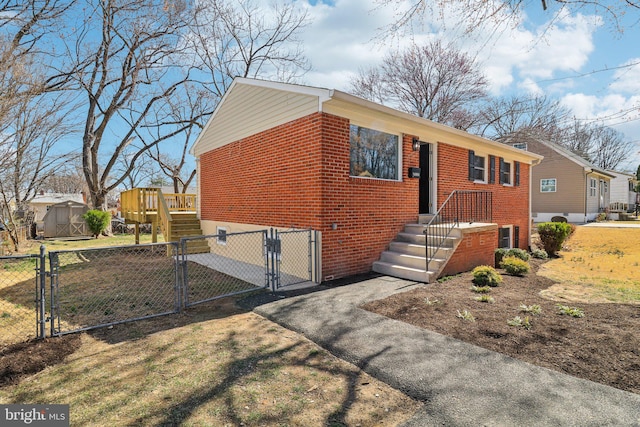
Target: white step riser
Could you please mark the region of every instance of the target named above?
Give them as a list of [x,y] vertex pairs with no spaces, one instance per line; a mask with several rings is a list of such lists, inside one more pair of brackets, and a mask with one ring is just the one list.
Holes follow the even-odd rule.
[[[386,262],[392,264],[407,267],[423,270],[426,270],[426,257],[416,257],[394,252],[386,251],[381,254],[380,261]],[[440,259],[433,259],[429,266],[429,270],[435,271],[438,270],[443,261]]]
[[413,281],[428,283],[432,280],[432,273],[415,269],[405,268],[380,261],[376,261],[373,265],[373,271],[378,273]]
[[[419,234],[411,234],[402,232],[397,234],[396,242],[397,241],[416,244],[425,246],[425,235]],[[446,238],[441,246],[447,248],[452,248],[454,243],[456,240],[455,236]],[[434,245],[439,239],[430,235],[428,239],[430,245]]]
[[[403,242],[394,241],[390,243],[389,250],[393,252],[396,252],[409,255],[422,256],[426,256],[426,249],[424,245],[412,244],[413,243]],[[452,252],[452,248],[440,248],[435,254],[434,258],[448,258]]]

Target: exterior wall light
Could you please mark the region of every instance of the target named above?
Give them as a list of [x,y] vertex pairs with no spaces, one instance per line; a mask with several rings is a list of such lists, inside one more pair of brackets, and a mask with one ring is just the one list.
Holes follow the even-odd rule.
[[414,137],[412,141],[412,145],[413,151],[419,151],[420,149],[420,143],[419,139]]

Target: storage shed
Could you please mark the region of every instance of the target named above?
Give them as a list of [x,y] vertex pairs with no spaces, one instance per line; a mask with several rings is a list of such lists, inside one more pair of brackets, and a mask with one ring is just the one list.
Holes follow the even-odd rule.
[[44,238],[50,238],[67,237],[90,236],[91,234],[82,216],[90,209],[86,204],[68,200],[50,206],[43,219],[44,227]]

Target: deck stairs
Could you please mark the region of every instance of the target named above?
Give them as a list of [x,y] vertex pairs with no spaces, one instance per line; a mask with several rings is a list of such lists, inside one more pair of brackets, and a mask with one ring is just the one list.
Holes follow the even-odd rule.
[[390,276],[426,283],[432,283],[437,279],[458,245],[462,239],[461,231],[457,228],[453,229],[441,248],[437,251],[427,270],[426,254],[428,245],[432,246],[434,242],[434,237],[429,235],[427,224],[434,215],[420,215],[417,223],[406,224],[403,231],[397,234],[395,240],[390,243],[388,250],[382,253],[380,259],[373,264],[373,271]]
[[[166,240],[175,242],[180,241],[181,238],[186,237],[202,236],[203,234],[201,227],[200,222],[195,213],[182,213],[176,214],[172,214],[171,236]],[[196,253],[205,253],[210,252],[210,250],[207,239],[196,239],[194,240],[190,240],[187,245],[187,252],[191,254]]]

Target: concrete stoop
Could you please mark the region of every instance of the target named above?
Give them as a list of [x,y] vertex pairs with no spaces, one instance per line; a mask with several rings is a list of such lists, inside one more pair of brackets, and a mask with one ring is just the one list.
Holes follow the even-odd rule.
[[405,225],[404,230],[397,235],[395,240],[390,243],[388,250],[382,253],[379,261],[374,262],[373,271],[383,274],[408,280],[430,283],[436,280],[455,250],[456,246],[462,239],[462,235],[459,229],[454,228],[445,240],[443,245],[436,253],[427,270],[427,247],[434,247],[436,238],[428,233],[428,226],[421,217],[419,223]]

